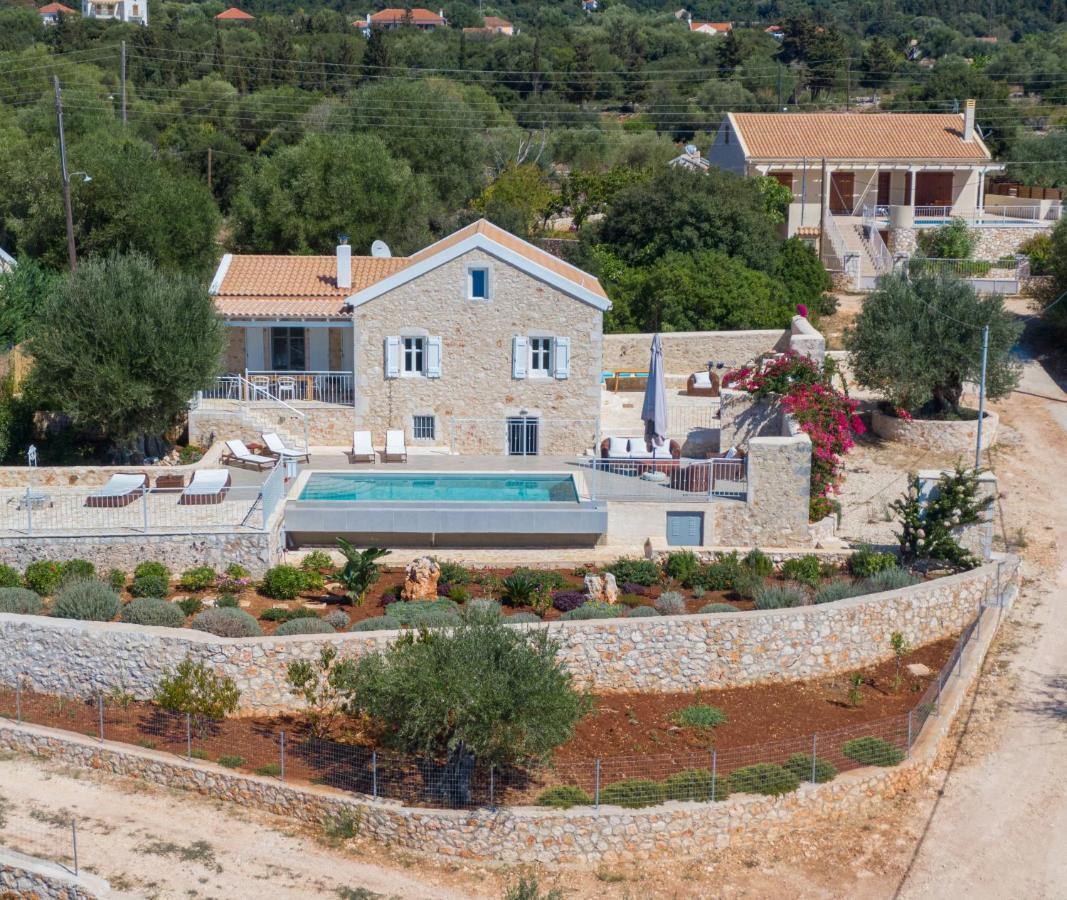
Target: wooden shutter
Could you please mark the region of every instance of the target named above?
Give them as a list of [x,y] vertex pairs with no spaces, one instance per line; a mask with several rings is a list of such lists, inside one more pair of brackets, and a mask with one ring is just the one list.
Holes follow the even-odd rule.
[[555,379],[567,379],[569,375],[570,351],[569,337],[555,337],[553,341],[553,353],[554,375]]
[[426,359],[426,377],[431,378],[441,378],[442,354],[442,340],[440,336],[431,336],[427,338],[426,349],[427,354]]
[[326,371],[330,370],[329,357],[329,329],[321,327],[306,328],[308,346],[309,370],[314,371]]
[[528,358],[528,341],[526,336],[522,335],[514,335],[513,340],[512,354],[513,356],[513,378],[518,379],[525,379],[527,376]]
[[385,374],[386,378],[395,378],[399,377],[400,371],[400,340],[398,336],[389,336],[385,338]]

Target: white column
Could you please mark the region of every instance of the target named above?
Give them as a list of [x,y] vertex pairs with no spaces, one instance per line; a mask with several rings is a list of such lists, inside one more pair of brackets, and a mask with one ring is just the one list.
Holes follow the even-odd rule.
[[986,169],[983,167],[978,170],[979,183],[978,184],[976,210],[976,217],[980,217],[984,210],[985,185]]

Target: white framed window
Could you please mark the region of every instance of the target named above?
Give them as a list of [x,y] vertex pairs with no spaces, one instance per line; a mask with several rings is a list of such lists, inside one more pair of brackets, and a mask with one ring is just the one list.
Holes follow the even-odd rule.
[[407,336],[402,338],[403,353],[402,358],[402,374],[407,375],[421,375],[425,373],[426,337]]
[[412,436],[414,440],[436,440],[435,425],[435,415],[413,415]]
[[549,377],[552,372],[552,345],[553,341],[551,337],[529,337],[529,363],[528,372],[531,377]]
[[484,267],[471,267],[467,269],[468,295],[468,299],[486,301],[490,299],[490,282],[489,269]]

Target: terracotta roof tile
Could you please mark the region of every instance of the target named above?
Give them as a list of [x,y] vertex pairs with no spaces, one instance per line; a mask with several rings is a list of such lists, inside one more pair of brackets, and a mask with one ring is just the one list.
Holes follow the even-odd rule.
[[730,118],[746,149],[748,159],[905,159],[979,161],[990,159],[990,155],[980,138],[966,143],[962,138],[963,118],[961,114],[902,113],[731,113]]
[[[400,24],[405,22],[409,11],[402,8],[386,8],[370,16],[370,24]],[[410,13],[410,22],[414,25],[444,25],[445,21],[440,15],[423,8],[411,8]]]
[[214,17],[216,20],[231,21],[252,21],[256,17],[235,7],[231,7]]
[[56,2],[52,2],[41,7],[37,10],[39,14],[50,14],[61,13],[67,15],[77,14],[75,10],[61,3]]

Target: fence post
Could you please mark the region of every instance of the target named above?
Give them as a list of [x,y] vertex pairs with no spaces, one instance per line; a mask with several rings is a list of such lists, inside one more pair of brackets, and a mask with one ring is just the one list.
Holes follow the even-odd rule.
[[21,688],[22,676],[20,675],[16,677],[16,722],[21,724]]
[[187,712],[185,715],[186,742],[187,746],[187,760],[191,761],[191,714]]
[[715,803],[716,797],[717,762],[717,750],[712,750],[711,787],[711,802]]
[[72,833],[72,841],[73,857],[74,873],[77,877],[79,873],[77,845],[76,820],[72,817],[71,825]]
[[286,743],[286,733],[283,729],[280,733],[280,780],[285,781]]
[[600,787],[601,767],[601,762],[599,758],[595,762],[595,783],[594,806],[595,808],[599,808]]
[[141,495],[143,515],[143,529],[146,534],[149,530],[149,497],[151,496],[147,488]]
[[99,740],[102,744],[104,740],[104,699],[102,693],[98,693],[98,708],[99,730]]
[[913,735],[913,710],[909,710],[907,720],[907,750],[908,756],[910,759]]
[[490,767],[489,798],[489,804],[491,809],[495,809],[495,765],[491,764]]
[[33,533],[33,514],[32,494],[31,489],[27,486],[25,498],[25,506],[27,514],[27,533],[32,536]]
[[378,782],[377,759],[377,752],[373,750],[372,755],[372,799],[378,799]]
[[816,772],[816,763],[817,741],[817,733],[813,733],[812,740],[812,752],[811,775],[811,783],[817,783]]

